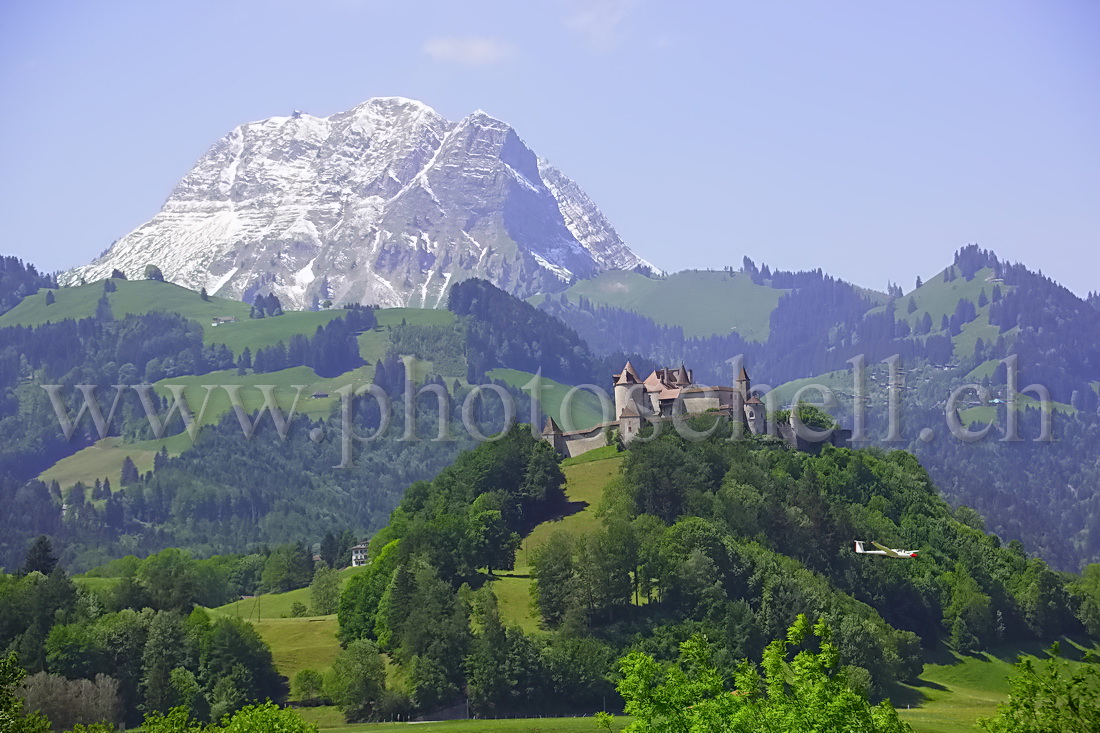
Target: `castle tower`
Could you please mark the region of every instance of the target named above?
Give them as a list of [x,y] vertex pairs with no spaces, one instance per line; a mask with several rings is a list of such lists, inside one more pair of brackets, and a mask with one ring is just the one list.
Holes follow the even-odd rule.
[[686,367],[682,360],[676,379],[676,386],[681,387],[693,384],[692,375],[690,371]]
[[561,455],[567,455],[565,438],[561,430],[552,417],[548,417],[542,433],[542,439],[551,444],[555,451]]
[[633,402],[629,402],[618,416],[620,438],[624,446],[628,444],[640,433],[642,425],[641,417]]
[[635,388],[641,381],[629,360],[620,373],[613,375],[615,400],[615,415],[620,416],[627,405],[636,402],[634,394]]
[[750,398],[750,380],[746,370],[743,365],[740,369],[736,382],[737,389],[741,396],[743,401],[747,403]]
[[744,408],[745,421],[751,434],[759,435],[766,432],[766,422],[765,405],[756,395],[752,395],[745,401]]

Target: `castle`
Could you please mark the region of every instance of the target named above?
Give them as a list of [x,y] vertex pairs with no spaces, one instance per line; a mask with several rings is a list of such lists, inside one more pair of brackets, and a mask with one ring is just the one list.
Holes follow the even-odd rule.
[[[645,421],[654,422],[671,421],[678,417],[709,414],[730,422],[739,421],[742,434],[772,434],[799,450],[816,451],[821,443],[811,443],[798,434],[792,421],[772,426],[768,420],[766,406],[752,390],[749,376],[744,367],[740,367],[735,386],[708,387],[696,384],[691,370],[685,367],[656,369],[643,380],[628,360],[621,372],[613,375],[615,420],[583,430],[562,431],[552,417],[548,418],[541,437],[553,445],[560,455],[571,457],[607,445],[610,429],[617,429],[622,443],[627,444],[636,439]],[[835,430],[824,442],[839,446],[849,444],[851,432],[847,430]]]

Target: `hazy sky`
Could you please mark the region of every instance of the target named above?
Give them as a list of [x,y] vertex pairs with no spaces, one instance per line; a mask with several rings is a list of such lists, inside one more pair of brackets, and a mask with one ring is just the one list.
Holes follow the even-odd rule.
[[910,288],[916,275],[927,278],[949,263],[952,251],[971,241],[1051,275],[1079,293],[1100,287],[1100,1],[1074,1],[659,2],[655,0],[378,2],[372,0],[125,2],[5,0],[0,4],[0,253],[17,255],[52,271],[84,263],[156,212],[172,188],[206,149],[237,124],[297,110],[328,116],[376,95],[417,97],[453,120],[480,108],[512,124],[532,148],[582,185],[638,254],[669,270],[739,264],[744,255],[786,269],[822,268],[856,283],[881,289],[891,280]]

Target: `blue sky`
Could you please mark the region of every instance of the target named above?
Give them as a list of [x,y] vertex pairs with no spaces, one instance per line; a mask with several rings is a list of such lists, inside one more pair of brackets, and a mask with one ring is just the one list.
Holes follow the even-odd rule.
[[298,110],[328,116],[373,96],[398,95],[420,99],[453,120],[480,108],[512,124],[525,140],[586,189],[637,253],[666,269],[738,265],[744,255],[780,268],[820,268],[871,288],[935,274],[958,247],[973,241],[1043,271],[1082,294],[1100,283],[1100,2],[1080,1],[734,2],[659,3],[654,0],[376,2],[371,0],[96,2],[5,0],[0,6],[0,213],[3,251],[53,270],[85,263],[157,211],[173,186],[208,147],[239,123]]

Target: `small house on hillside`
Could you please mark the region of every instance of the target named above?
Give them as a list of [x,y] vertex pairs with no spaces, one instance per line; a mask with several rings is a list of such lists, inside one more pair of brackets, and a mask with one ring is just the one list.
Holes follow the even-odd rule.
[[237,322],[237,318],[234,316],[225,316],[221,317],[213,317],[211,325],[215,327],[222,324],[227,323],[232,323]]

